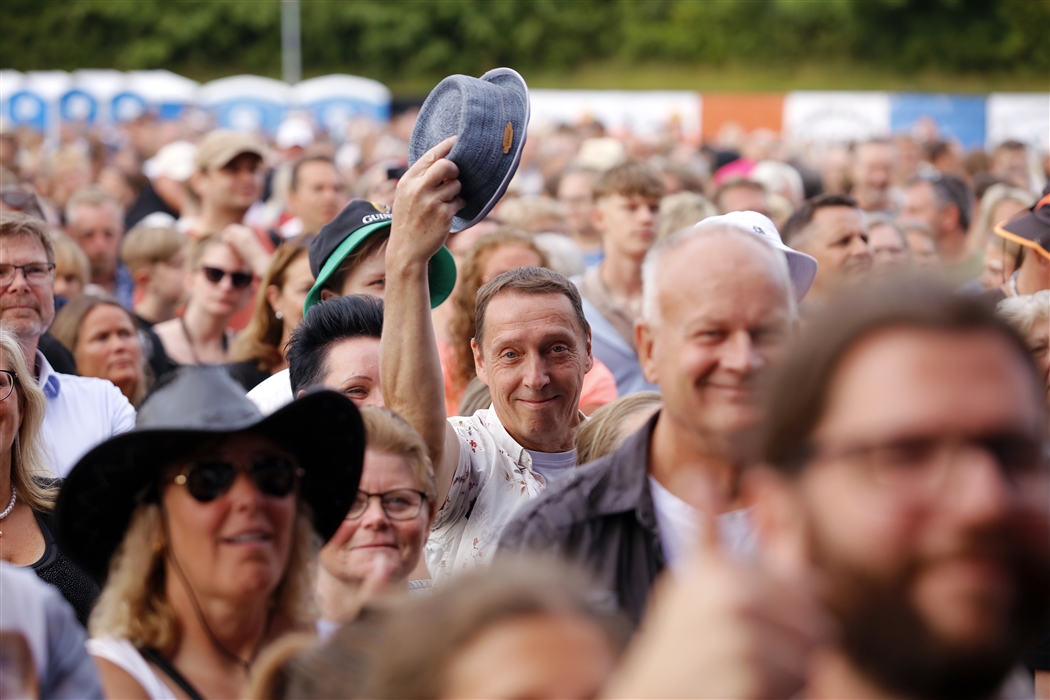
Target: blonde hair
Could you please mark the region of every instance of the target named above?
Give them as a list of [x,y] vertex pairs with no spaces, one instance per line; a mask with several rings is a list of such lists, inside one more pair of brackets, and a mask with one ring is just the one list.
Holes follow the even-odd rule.
[[1003,300],[997,305],[996,314],[1001,318],[1005,320],[1021,334],[1027,336],[1039,320],[1050,316],[1050,290],[1043,290],[1032,294],[1010,297]]
[[594,461],[615,451],[629,435],[623,429],[631,419],[646,411],[652,412],[662,406],[662,395],[655,391],[641,391],[623,396],[597,409],[588,420],[582,424],[576,438],[577,464],[581,465]]
[[86,254],[78,244],[65,234],[60,232],[54,234],[53,239],[55,253],[56,277],[62,276],[64,270],[74,271],[82,289],[90,283],[90,263]]
[[0,323],[0,346],[5,366],[15,373],[14,385],[21,417],[21,424],[16,435],[11,462],[10,481],[19,498],[30,504],[34,511],[50,512],[53,508],[59,490],[46,484],[51,475],[46,466],[44,445],[41,433],[46,407],[46,398],[36,382],[26,363],[22,348],[13,332]]
[[267,297],[267,291],[270,286],[275,286],[283,291],[288,268],[301,257],[307,254],[314,236],[308,235],[284,242],[276,250],[267,269],[260,282],[255,301],[255,307],[249,324],[237,337],[232,350],[233,361],[255,361],[259,369],[270,372],[284,360],[284,350],[280,345],[283,334],[283,324],[270,304]]
[[707,218],[718,215],[718,210],[707,198],[700,194],[686,191],[666,196],[660,201],[660,214],[657,240],[662,239],[681,229],[689,227]]
[[506,226],[515,228],[533,234],[547,232],[553,230],[545,224],[555,220],[563,229],[567,220],[561,203],[552,198],[543,196],[527,196],[505,201],[499,208],[499,216]]
[[132,272],[162,262],[168,262],[187,247],[190,239],[184,234],[172,227],[137,225],[130,230],[124,238],[120,250],[121,258],[128,270]]
[[991,220],[995,208],[1004,201],[1013,200],[1026,207],[1030,207],[1036,202],[1037,198],[1034,194],[1023,189],[999,183],[988,188],[980,199],[981,216],[976,227],[972,229],[970,239],[971,250],[982,250],[988,240],[994,226],[1001,222]]
[[[108,578],[89,621],[89,632],[92,637],[116,637],[126,639],[138,646],[150,646],[170,656],[178,649],[182,629],[166,594],[166,545],[161,507],[156,503],[147,503],[136,507],[122,542],[110,563]],[[284,577],[273,594],[276,600],[274,629],[280,629],[282,624],[296,626],[312,624],[316,617],[313,595],[314,568],[320,543],[311,523],[308,507],[300,500],[290,555]]]
[[400,415],[388,409],[375,407],[362,407],[360,411],[365,430],[367,449],[401,456],[406,460],[418,482],[423,485],[423,490],[426,494],[431,517],[435,514],[438,506],[436,484],[433,466],[428,453],[426,445],[417,431]]

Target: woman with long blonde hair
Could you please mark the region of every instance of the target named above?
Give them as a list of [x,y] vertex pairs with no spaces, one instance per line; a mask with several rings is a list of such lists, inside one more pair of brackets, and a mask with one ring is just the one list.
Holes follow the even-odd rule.
[[364,430],[357,410],[346,396],[328,390],[311,393],[264,418],[222,367],[184,367],[166,376],[141,407],[136,429],[105,441],[83,457],[70,473],[56,503],[59,539],[71,557],[106,584],[89,624],[88,650],[96,659],[108,697],[195,698],[239,698],[250,670],[262,649],[285,634],[312,630],[315,618],[313,565],[320,544],[337,532],[357,494],[364,449]]
[[0,323],[0,559],[19,566],[31,567],[40,578],[56,587],[73,607],[81,623],[85,624],[99,593],[98,584],[67,558],[53,538],[54,524],[51,516],[60,483],[50,474],[45,466],[41,428],[46,407],[46,398],[28,368],[15,334]]

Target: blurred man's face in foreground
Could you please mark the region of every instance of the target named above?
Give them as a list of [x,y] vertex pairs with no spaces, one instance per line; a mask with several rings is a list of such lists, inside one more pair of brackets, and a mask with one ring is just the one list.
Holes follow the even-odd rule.
[[791,489],[801,524],[797,532],[816,567],[826,576],[828,605],[841,624],[840,648],[853,666],[879,688],[894,695],[937,698],[977,698],[990,696],[1044,630],[1050,608],[1050,482],[1045,456],[1047,417],[1031,373],[1007,340],[987,331],[949,332],[900,328],[880,331],[853,345],[831,379],[824,416],[811,438],[816,454]]

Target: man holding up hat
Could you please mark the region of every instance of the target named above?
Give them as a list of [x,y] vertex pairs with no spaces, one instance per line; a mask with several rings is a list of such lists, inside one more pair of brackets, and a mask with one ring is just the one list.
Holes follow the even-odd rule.
[[409,147],[413,164],[398,184],[386,263],[387,282],[380,368],[386,405],[406,417],[427,442],[435,469],[439,507],[426,548],[426,563],[436,586],[453,575],[488,563],[495,552],[504,526],[519,507],[541,493],[552,478],[572,472],[576,459],[574,440],[583,417],[577,407],[584,375],[593,364],[589,329],[577,287],[559,274],[539,268],[520,268],[498,276],[478,291],[477,331],[472,343],[479,378],[490,387],[494,406],[467,417],[445,418],[444,388],[430,311],[428,261],[452,231],[463,230],[482,218],[501,196],[518,163],[528,117],[527,87],[515,71],[499,68],[478,79],[455,75],[441,82],[422,107]]

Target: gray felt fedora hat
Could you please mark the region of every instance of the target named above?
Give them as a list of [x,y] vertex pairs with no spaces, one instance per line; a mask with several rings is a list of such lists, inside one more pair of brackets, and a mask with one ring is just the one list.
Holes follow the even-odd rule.
[[459,136],[447,158],[459,167],[460,195],[466,203],[453,219],[452,232],[461,231],[481,221],[503,195],[520,162],[530,111],[528,88],[522,77],[514,69],[498,68],[484,74],[480,79],[462,75],[452,75],[441,81],[428,96],[419,113],[409,144],[409,164],[414,164],[426,152],[450,136]]

